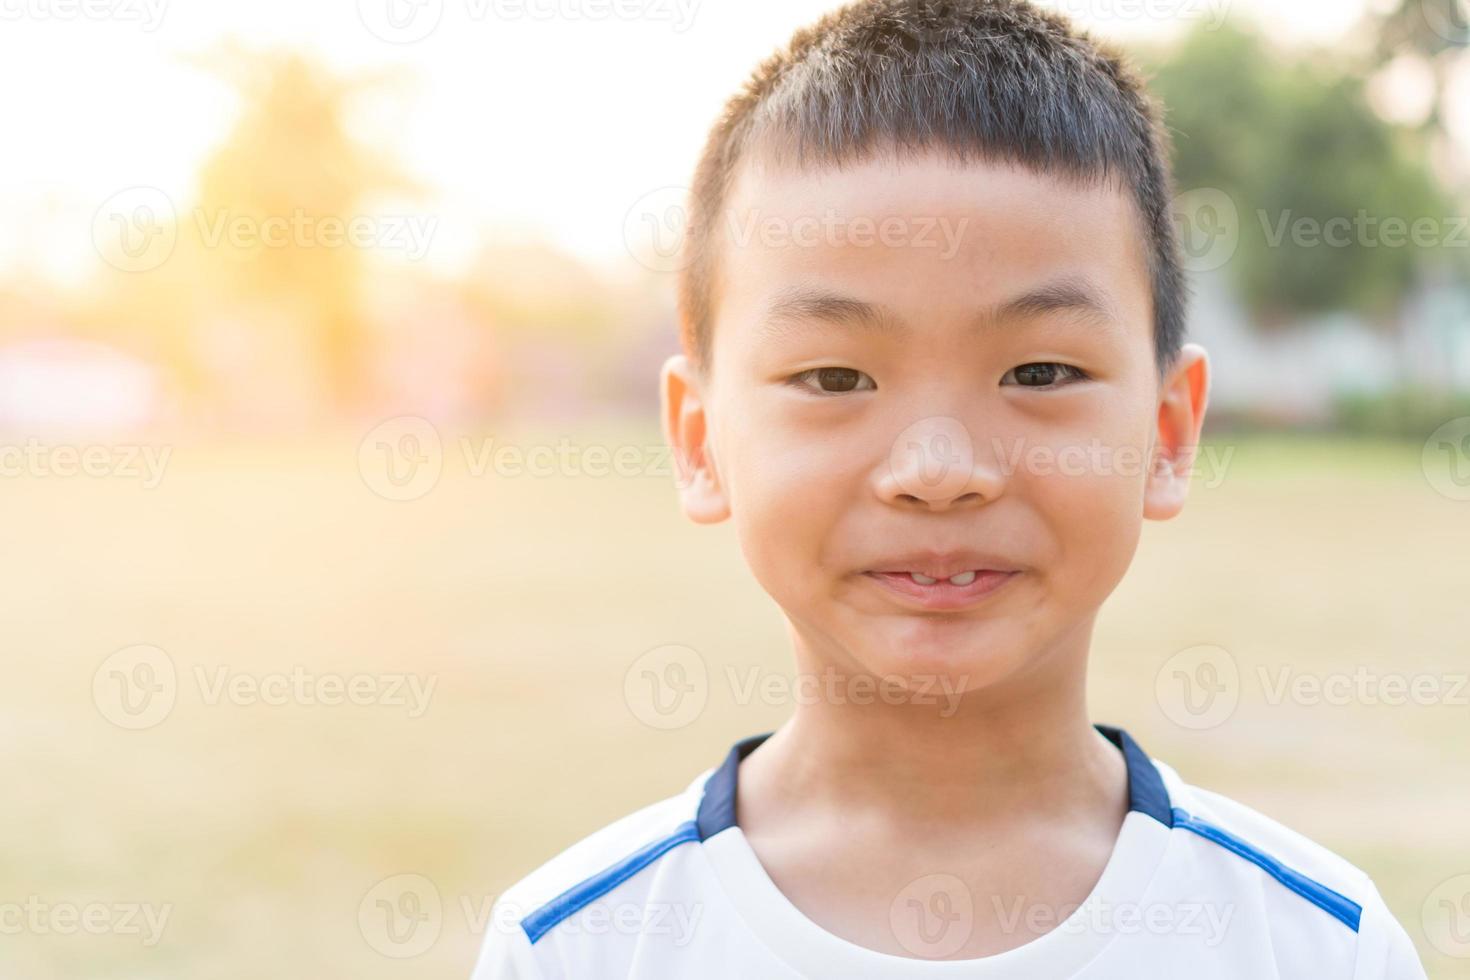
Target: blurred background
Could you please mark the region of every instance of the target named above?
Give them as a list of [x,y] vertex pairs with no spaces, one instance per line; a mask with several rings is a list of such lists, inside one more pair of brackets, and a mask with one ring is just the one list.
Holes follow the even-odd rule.
[[[752,694],[751,678],[790,677],[780,613],[746,572],[730,529],[684,522],[657,424],[656,369],[677,346],[673,301],[684,188],[710,122],[757,60],[832,5],[820,0],[358,0],[354,3],[9,0],[0,14],[0,488],[6,671],[0,687],[5,844],[0,850],[0,976],[22,978],[465,977],[499,891],[581,835],[686,785],[739,737],[778,726],[793,698]],[[1176,147],[1177,216],[1196,293],[1190,330],[1215,367],[1205,446],[1185,515],[1147,528],[1133,571],[1103,610],[1090,682],[1095,717],[1127,728],[1190,781],[1231,795],[1331,847],[1372,874],[1436,978],[1470,977],[1470,65],[1470,6],[1459,0],[1059,0],[1047,4],[1134,53],[1167,103]],[[677,710],[642,686],[649,673],[680,678]]]

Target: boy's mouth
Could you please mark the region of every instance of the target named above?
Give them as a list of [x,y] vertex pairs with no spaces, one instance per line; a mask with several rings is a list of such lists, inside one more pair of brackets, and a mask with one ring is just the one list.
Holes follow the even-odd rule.
[[926,609],[952,610],[969,605],[999,588],[1019,573],[1019,569],[1004,560],[974,552],[923,552],[894,558],[864,572],[865,577],[871,578],[888,592]]
[[1001,587],[1020,573],[990,569],[971,570],[942,580],[912,572],[890,571],[869,571],[864,574],[889,593],[926,610],[953,610],[962,608],[978,601]]
[[[909,575],[916,584],[928,586],[937,584],[941,579],[936,577],[931,577],[915,571],[904,572],[900,571],[875,573],[886,575]],[[970,570],[942,579],[951,585],[962,586],[969,585],[975,580],[976,576],[986,570]]]

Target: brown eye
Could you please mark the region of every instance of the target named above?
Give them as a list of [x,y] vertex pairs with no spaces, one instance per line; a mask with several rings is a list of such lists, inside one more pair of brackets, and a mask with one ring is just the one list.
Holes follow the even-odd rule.
[[871,378],[862,372],[855,369],[836,367],[823,367],[802,372],[789,379],[789,383],[815,393],[827,395],[842,394],[860,390],[877,388]]
[[1045,386],[1054,382],[1056,375],[1055,365],[1046,363],[1023,365],[1016,370],[1017,382],[1025,386]]
[[859,382],[861,375],[857,370],[842,368],[824,368],[818,370],[818,384],[824,391],[843,392],[854,390]]
[[1014,376],[1017,385],[1028,387],[1048,387],[1063,379],[1072,378],[1081,380],[1086,375],[1078,369],[1068,365],[1052,362],[1035,362],[1022,365],[1007,373],[1007,377]]

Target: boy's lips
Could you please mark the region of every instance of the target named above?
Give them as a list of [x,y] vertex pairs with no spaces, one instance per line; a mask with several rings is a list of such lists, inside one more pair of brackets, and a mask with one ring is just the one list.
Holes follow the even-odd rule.
[[1019,566],[999,556],[975,550],[924,550],[883,557],[867,565],[865,571],[872,573],[915,573],[925,577],[942,580],[970,571],[1014,572],[1020,570]]
[[864,571],[864,576],[873,580],[887,591],[926,609],[947,610],[962,608],[991,593],[1019,574],[1019,567],[999,557],[975,551],[921,551],[885,559]]
[[962,584],[955,584],[952,579],[939,579],[927,584],[917,582],[911,574],[899,572],[867,572],[863,574],[890,593],[928,610],[955,610],[970,605],[993,592],[1017,576],[1019,572],[984,569],[975,571],[973,577],[966,575],[961,577]]

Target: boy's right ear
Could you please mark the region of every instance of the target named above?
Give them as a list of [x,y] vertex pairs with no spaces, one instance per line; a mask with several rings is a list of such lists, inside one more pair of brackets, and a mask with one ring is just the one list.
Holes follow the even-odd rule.
[[718,523],[730,517],[730,506],[715,463],[707,407],[698,375],[685,355],[677,354],[668,358],[662,367],[660,379],[662,425],[665,438],[672,449],[676,468],[676,482],[683,510],[688,518],[697,523]]

